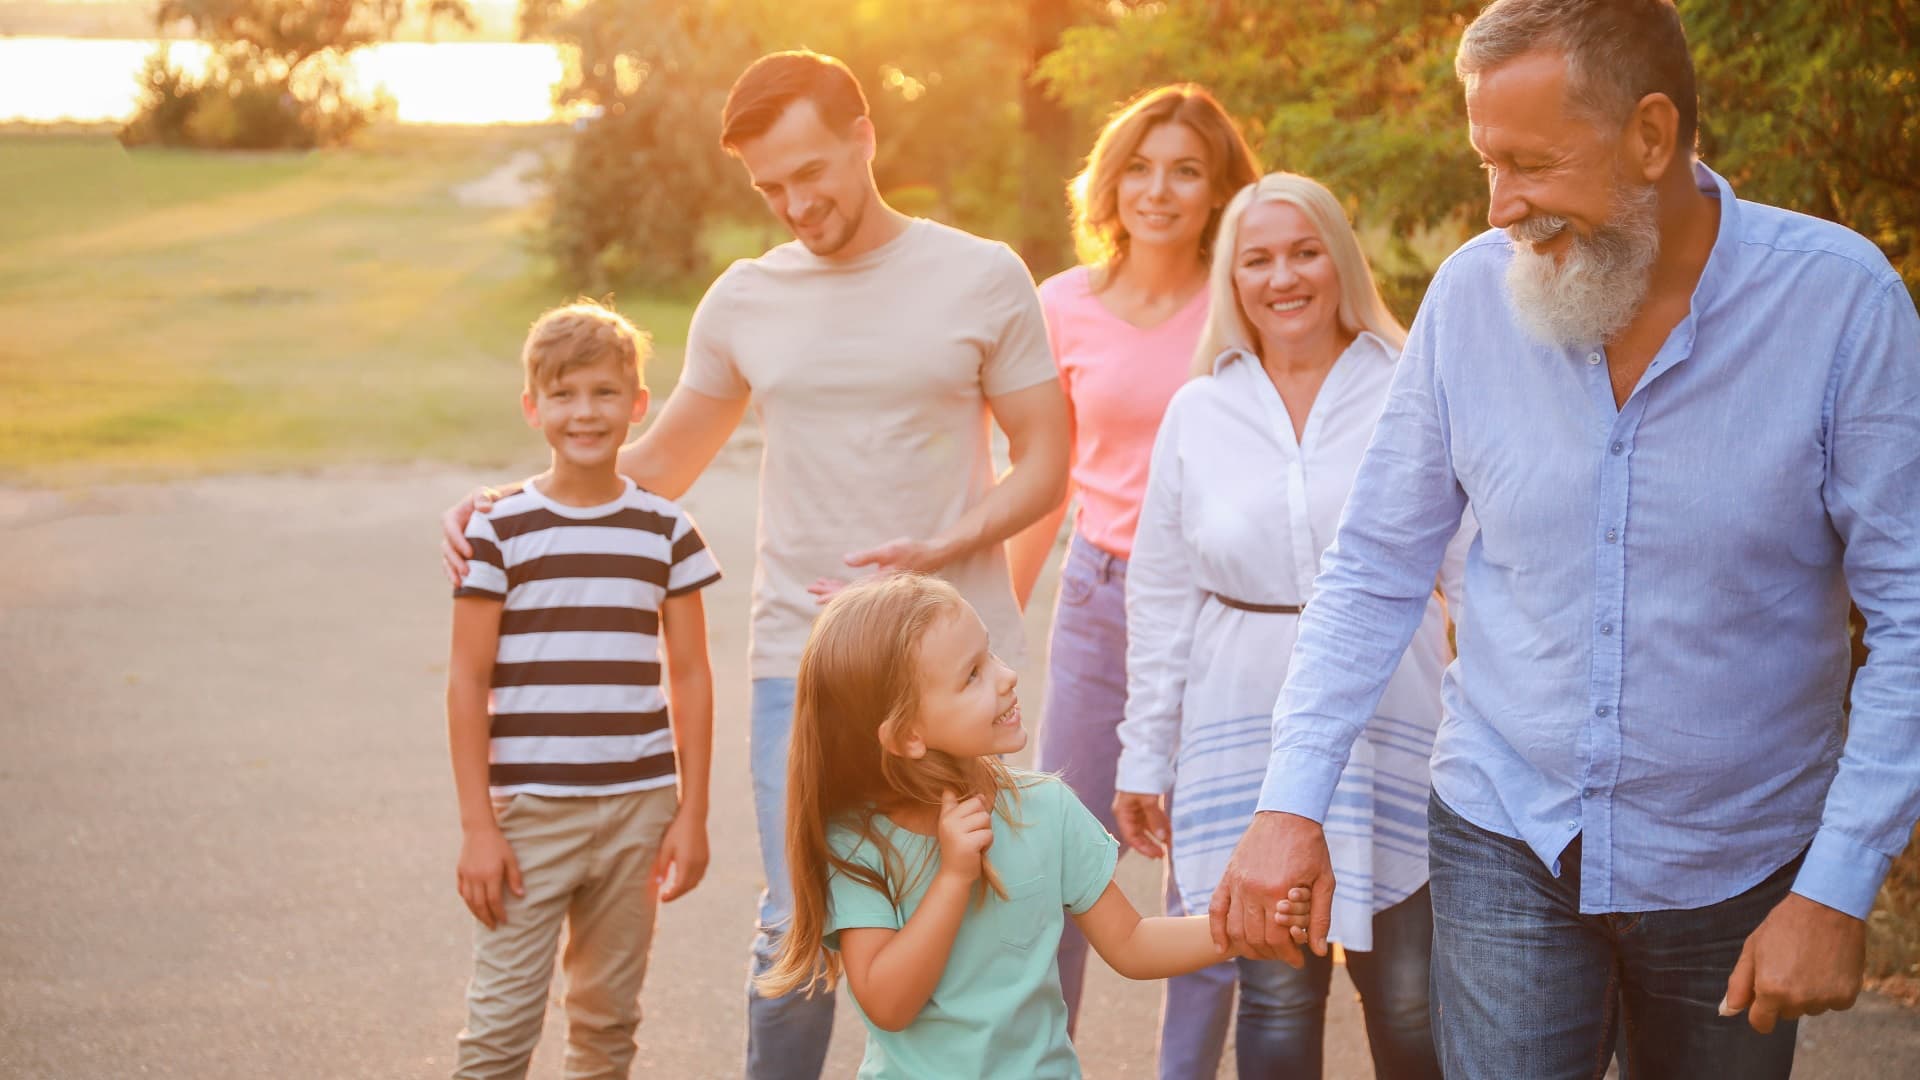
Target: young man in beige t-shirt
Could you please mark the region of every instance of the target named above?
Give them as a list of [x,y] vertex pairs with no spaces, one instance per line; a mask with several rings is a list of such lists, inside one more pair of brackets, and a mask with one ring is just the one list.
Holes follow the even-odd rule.
[[[952,582],[979,612],[999,654],[1017,665],[1025,647],[1002,542],[1057,505],[1065,494],[1070,423],[1030,273],[1010,248],[934,222],[906,217],[884,204],[871,174],[876,137],[859,84],[841,62],[804,51],[763,56],[735,82],[724,110],[722,141],[797,240],[733,265],[713,284],[693,317],[682,379],[650,430],[621,454],[620,471],[657,495],[678,499],[706,467],[754,403],[765,436],[752,615],[752,773],[767,891],[762,895],[752,968],[756,975],[770,964],[791,908],[784,849],[786,753],[799,655],[819,606],[852,575],[895,570],[935,571]],[[833,995],[763,999],[749,993],[749,1079],[819,1076],[831,1031]],[[995,481],[989,453],[989,413],[1007,435],[1013,467]],[[449,565],[464,570],[463,530],[471,501],[449,513]]]

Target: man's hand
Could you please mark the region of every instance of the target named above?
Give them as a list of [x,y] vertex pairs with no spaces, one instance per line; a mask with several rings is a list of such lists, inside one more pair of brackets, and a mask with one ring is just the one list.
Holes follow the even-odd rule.
[[1298,969],[1305,959],[1284,922],[1274,917],[1295,889],[1305,888],[1310,896],[1306,940],[1316,955],[1327,956],[1334,878],[1322,825],[1307,818],[1276,812],[1259,812],[1239,841],[1209,906],[1210,925],[1216,948],[1239,955],[1282,960]]
[[660,902],[670,902],[692,891],[704,877],[709,861],[709,847],[704,816],[683,811],[677,814],[665,834],[655,862],[654,882]]
[[950,560],[951,556],[938,542],[903,537],[892,540],[872,548],[845,555],[844,560],[849,567],[870,567],[877,572],[936,572]]
[[443,563],[452,584],[457,587],[465,577],[473,549],[464,534],[467,525],[474,513],[488,511],[500,495],[494,488],[480,488],[471,493],[445,512],[442,520],[443,528],[442,549]]
[[845,579],[821,577],[808,586],[808,591],[814,598],[817,605],[824,606],[836,595],[848,586],[849,582]]
[[1165,855],[1170,844],[1170,828],[1162,796],[1158,795],[1120,791],[1116,792],[1112,806],[1115,823],[1122,840],[1129,847],[1148,858],[1157,859]]
[[461,897],[476,919],[490,930],[506,923],[506,915],[503,885],[519,898],[525,895],[520,869],[510,845],[497,825],[465,832],[457,870],[457,887]]
[[1851,1008],[1861,989],[1864,969],[1865,922],[1791,892],[1746,940],[1719,1010],[1723,1017],[1747,1010],[1749,1023],[1758,1033],[1771,1033],[1777,1021]]

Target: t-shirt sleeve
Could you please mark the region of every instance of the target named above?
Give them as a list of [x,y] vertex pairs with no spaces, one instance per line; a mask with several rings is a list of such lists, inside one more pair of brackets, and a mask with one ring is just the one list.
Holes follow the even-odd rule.
[[721,576],[720,568],[690,515],[682,512],[676,522],[668,577],[667,596],[672,597],[684,595],[704,588],[718,581]]
[[1057,780],[1050,779],[1045,782],[1051,796],[1060,804],[1061,894],[1065,908],[1073,915],[1083,914],[1095,904],[1113,879],[1118,857],[1118,844],[1069,787]]
[[994,346],[982,366],[981,383],[984,394],[991,397],[1021,390],[1059,378],[1039,296],[1025,264],[1005,245],[996,245],[993,253],[997,262],[987,284],[990,301],[986,307],[998,324],[992,328]]
[[475,597],[504,600],[508,587],[505,559],[499,539],[487,514],[474,513],[469,520],[465,535],[473,549],[473,556],[468,562],[468,571],[454,591],[454,597]]
[[[827,948],[839,950],[839,931],[851,928],[880,928],[898,930],[904,925],[899,912],[882,892],[835,869],[829,872],[826,918],[823,927],[823,942]],[[849,833],[837,832],[829,837],[829,842],[849,860],[861,866],[882,871],[881,860],[878,852],[870,842],[853,839]]]
[[729,298],[737,287],[737,280],[731,270],[720,277],[699,302],[689,328],[679,384],[711,397],[733,400],[749,396],[752,387],[738,367],[725,331],[730,322],[728,308],[733,305]]

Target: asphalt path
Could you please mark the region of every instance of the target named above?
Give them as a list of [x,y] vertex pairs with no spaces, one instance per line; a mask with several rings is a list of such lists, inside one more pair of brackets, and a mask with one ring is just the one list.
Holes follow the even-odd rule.
[[[421,465],[54,491],[0,489],[0,1025],[0,1077],[423,1078],[446,1076],[462,1014],[471,921],[452,888],[458,839],[441,713],[449,596],[434,553],[438,510],[484,477],[469,469]],[[717,699],[711,870],[699,890],[663,911],[648,973],[636,1076],[738,1077],[743,1046],[745,962],[760,881],[747,772],[746,619],[752,560],[757,445],[743,433],[686,499],[729,574],[708,596]],[[1804,1025],[1799,1077],[1920,1076],[1920,1015],[1870,996],[1853,1012]],[[1094,959],[1077,1045],[1088,1077],[1153,1077],[1159,985],[1124,981]],[[1371,1076],[1352,988],[1339,972],[1329,1012],[1328,1077]],[[1029,717],[1039,712],[1047,603],[1028,613],[1031,648],[1021,683]],[[827,1074],[850,1077],[860,1060],[861,1025],[843,1000]],[[1159,866],[1129,856],[1120,879],[1144,911],[1157,902]],[[557,1077],[563,1018],[554,1004],[532,1076]]]

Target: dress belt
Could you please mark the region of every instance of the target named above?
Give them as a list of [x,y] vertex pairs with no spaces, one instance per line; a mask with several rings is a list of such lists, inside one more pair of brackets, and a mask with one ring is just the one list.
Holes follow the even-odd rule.
[[1300,615],[1303,611],[1304,605],[1284,604],[1259,604],[1239,600],[1216,593],[1209,593],[1213,598],[1226,607],[1247,612],[1265,614]]

